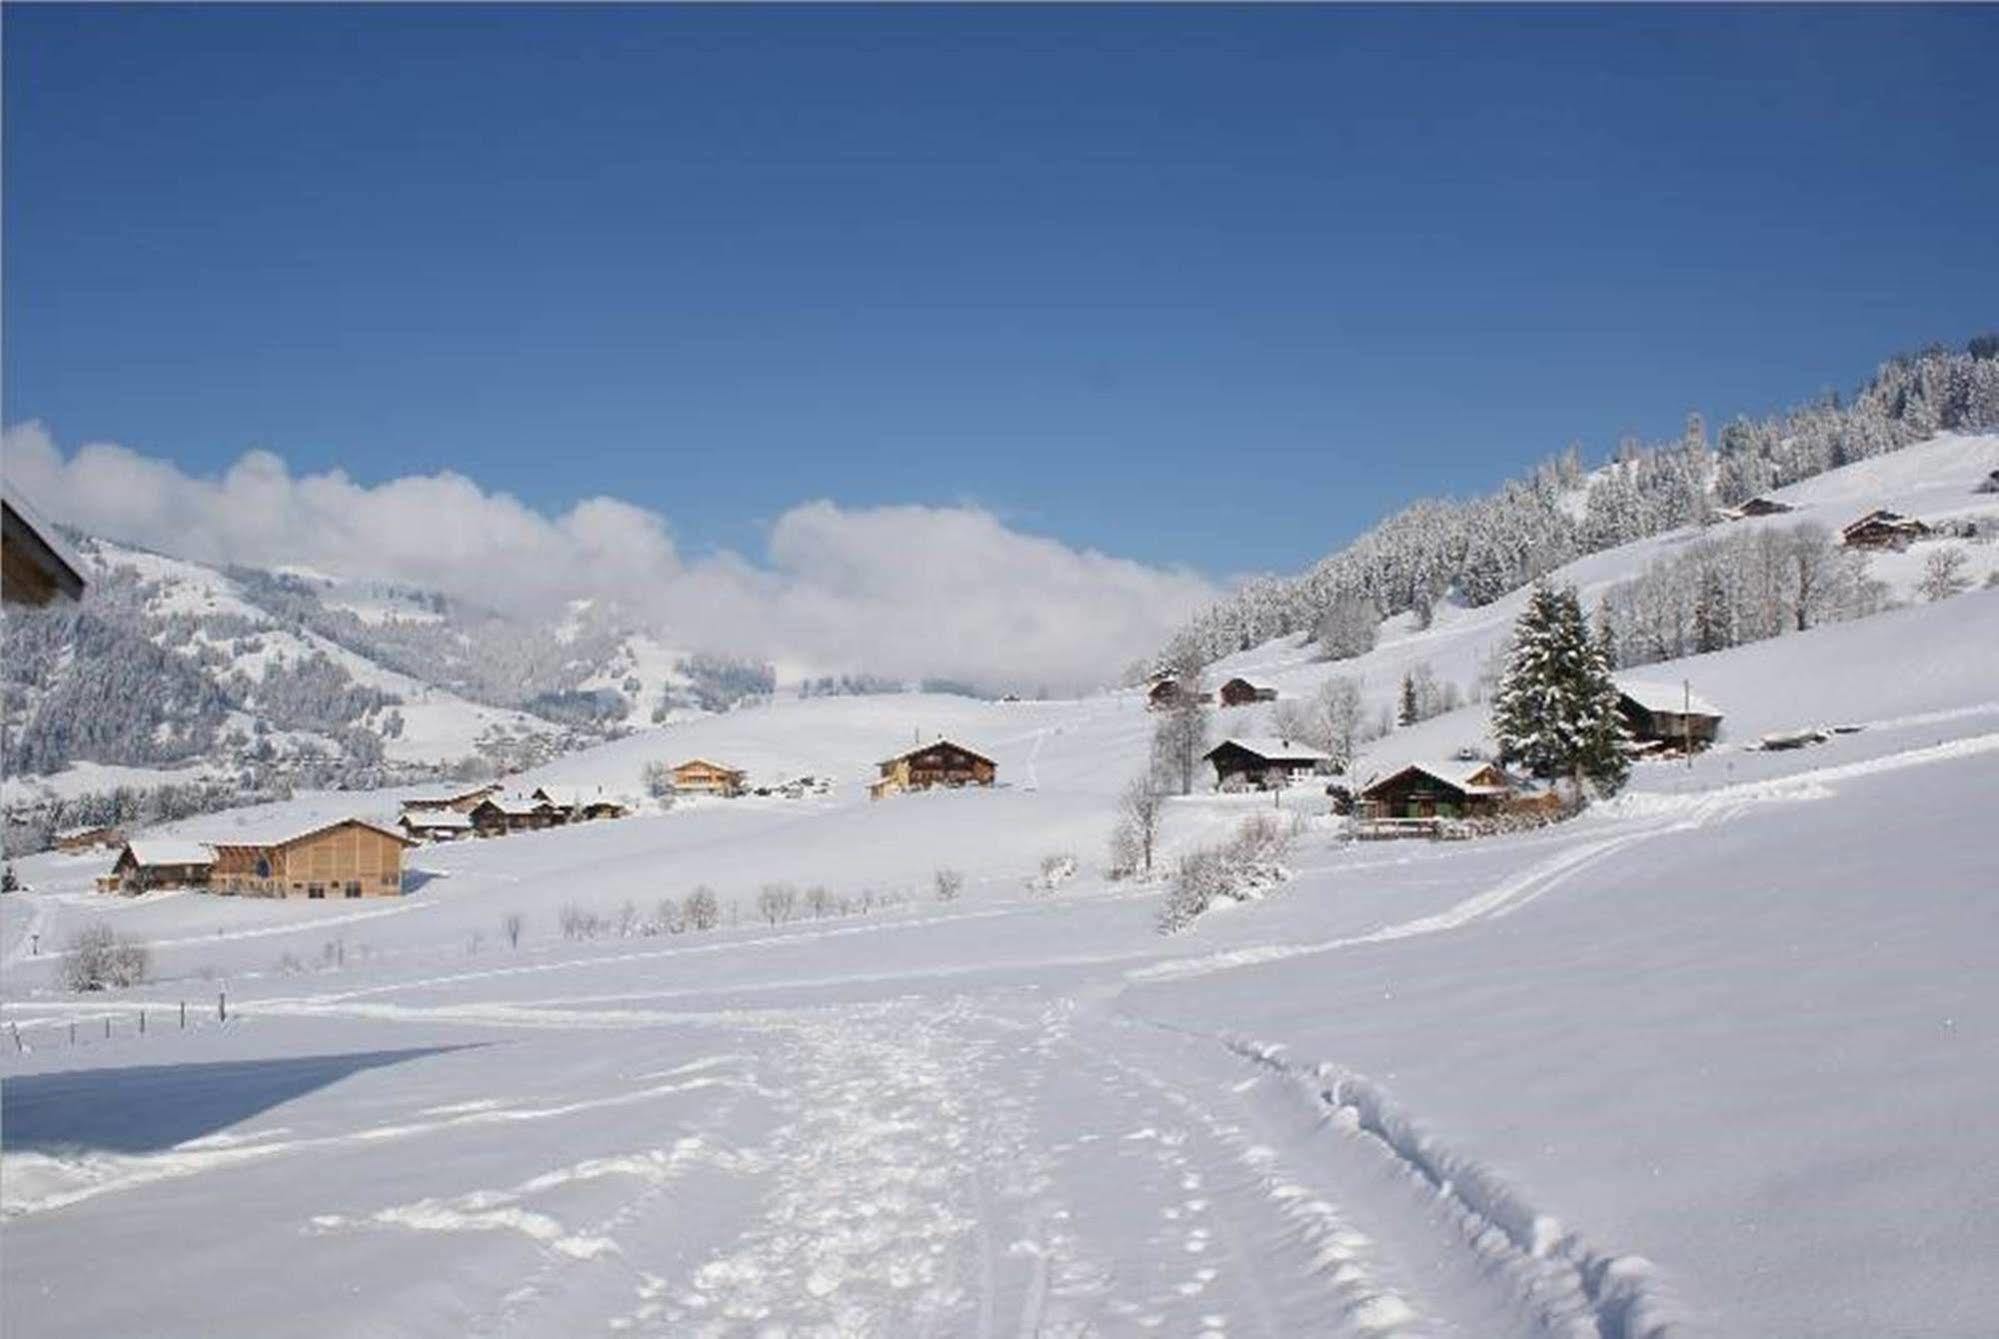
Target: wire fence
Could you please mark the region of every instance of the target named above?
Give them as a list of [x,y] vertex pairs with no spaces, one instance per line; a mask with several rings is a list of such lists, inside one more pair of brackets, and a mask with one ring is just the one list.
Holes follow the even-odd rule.
[[70,1014],[62,1018],[8,1019],[0,1036],[0,1056],[18,1057],[40,1052],[153,1038],[170,1037],[227,1025],[234,1016],[225,991],[218,991],[213,1001],[201,1000],[150,1001]]

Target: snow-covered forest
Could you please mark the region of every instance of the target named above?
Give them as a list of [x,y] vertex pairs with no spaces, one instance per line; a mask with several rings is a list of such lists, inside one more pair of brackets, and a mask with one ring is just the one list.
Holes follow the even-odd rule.
[[1592,473],[1574,447],[1487,496],[1467,501],[1422,500],[1393,515],[1298,577],[1260,579],[1196,617],[1178,641],[1207,661],[1289,634],[1315,633],[1335,610],[1365,605],[1377,618],[1410,611],[1423,621],[1442,600],[1480,607],[1576,558],[1708,518],[1715,508],[1928,438],[1940,431],[1975,431],[1999,426],[1999,336],[1985,334],[1958,350],[1935,347],[1889,360],[1850,400],[1831,396],[1761,420],[1738,419],[1725,424],[1715,441],[1697,415],[1678,440],[1645,445],[1626,441],[1612,463]]

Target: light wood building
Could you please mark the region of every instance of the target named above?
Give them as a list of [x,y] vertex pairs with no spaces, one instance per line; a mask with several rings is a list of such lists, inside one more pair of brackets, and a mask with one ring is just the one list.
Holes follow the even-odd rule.
[[402,891],[402,861],[404,852],[415,844],[408,836],[357,818],[349,818],[270,842],[217,842],[209,886],[225,894],[321,899],[331,897],[398,896]]
[[941,738],[931,743],[918,746],[878,764],[879,778],[869,786],[871,798],[878,799],[890,794],[936,787],[993,786],[996,778],[996,764],[990,759],[950,740]]
[[685,761],[670,770],[675,791],[693,794],[708,794],[732,797],[742,794],[747,776],[744,771],[707,760],[698,758]]

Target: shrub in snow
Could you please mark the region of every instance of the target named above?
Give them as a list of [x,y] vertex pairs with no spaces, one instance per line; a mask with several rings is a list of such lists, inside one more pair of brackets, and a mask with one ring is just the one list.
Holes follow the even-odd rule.
[[72,936],[67,947],[63,970],[64,985],[71,991],[83,992],[135,985],[145,981],[150,969],[150,955],[144,944],[116,933],[108,926],[100,922],[89,925]]
[[822,918],[832,909],[833,900],[829,890],[823,885],[814,885],[805,893],[805,906],[814,919]]
[[759,892],[757,903],[758,913],[772,926],[791,920],[795,912],[798,892],[791,885],[780,883],[765,884]]
[[1158,916],[1158,928],[1164,933],[1179,931],[1218,903],[1249,900],[1290,877],[1282,860],[1289,850],[1291,828],[1271,815],[1259,814],[1247,818],[1232,838],[1221,846],[1197,849],[1181,858]]
[[1918,589],[1925,598],[1932,602],[1952,597],[1970,588],[1970,581],[1963,573],[1969,559],[1962,548],[1951,545],[1938,548],[1928,556]]
[[1118,816],[1111,838],[1110,861],[1111,878],[1122,878],[1134,875],[1150,878],[1160,829],[1164,815],[1164,800],[1152,778],[1141,776],[1129,783],[1119,799]]
[[941,868],[936,871],[933,877],[934,887],[937,899],[944,902],[954,901],[962,892],[965,881],[964,875],[955,869]]
[[519,913],[510,913],[502,920],[502,932],[511,947],[518,948],[524,927],[524,917]]
[[571,903],[563,906],[558,914],[558,923],[564,938],[569,940],[594,939],[604,928],[604,922],[598,914]]
[[683,915],[686,926],[691,930],[706,931],[715,928],[720,921],[720,908],[715,892],[706,885],[700,885],[687,896],[683,904]]
[[628,899],[619,908],[617,923],[617,935],[622,938],[631,936],[637,927],[638,913],[635,904]]
[[1040,892],[1053,892],[1074,876],[1078,868],[1078,862],[1075,856],[1067,854],[1052,854],[1042,857],[1037,877],[1030,881],[1030,887]]

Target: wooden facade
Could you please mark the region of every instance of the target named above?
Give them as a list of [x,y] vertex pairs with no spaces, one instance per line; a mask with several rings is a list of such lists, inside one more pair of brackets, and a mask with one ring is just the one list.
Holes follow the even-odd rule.
[[123,847],[125,839],[120,829],[110,824],[72,829],[55,834],[53,842],[55,850],[67,853],[82,853],[96,850]]
[[1156,681],[1148,691],[1147,700],[1149,709],[1162,710],[1173,708],[1202,694],[1196,694],[1179,680],[1167,678]]
[[468,814],[483,801],[503,793],[504,788],[499,783],[490,783],[436,796],[419,797],[403,801],[403,809],[405,813],[446,810]]
[[318,899],[401,895],[403,853],[415,843],[404,835],[352,817],[273,842],[215,843],[216,860],[211,877],[211,887],[224,894]]
[[469,814],[453,809],[406,809],[397,822],[406,836],[415,841],[449,841],[472,835],[473,828]]
[[10,481],[7,496],[0,498],[0,597],[8,604],[44,606],[58,599],[80,599],[87,583],[79,564],[50,525],[37,511],[14,491]]
[[1221,685],[1218,695],[1221,706],[1229,708],[1276,700],[1278,694],[1275,688],[1259,687],[1238,676]]
[[566,820],[565,811],[546,801],[513,797],[487,797],[471,810],[469,816],[477,835],[483,837],[501,836],[523,831],[539,830],[562,825]]
[[1710,747],[1717,739],[1723,714],[1703,700],[1674,685],[1619,684],[1618,712],[1628,737],[1638,752],[1690,749],[1697,751]]
[[1229,738],[1207,752],[1203,757],[1216,771],[1216,789],[1227,790],[1282,788],[1298,776],[1310,774],[1330,765],[1330,757],[1325,753],[1285,739],[1264,740]]
[[596,792],[586,794],[572,788],[542,786],[531,792],[529,799],[545,802],[561,810],[565,823],[624,818],[629,810],[623,803]]
[[697,757],[671,768],[671,776],[675,790],[692,794],[705,794],[732,797],[742,794],[747,776],[744,771]]
[[889,794],[937,787],[992,786],[996,779],[996,765],[991,759],[946,739],[940,739],[878,763],[880,776],[870,787],[871,797],[878,799]]
[[1919,520],[1881,508],[1870,513],[1842,529],[1842,541],[1846,546],[1857,548],[1903,550],[1917,539],[1926,537],[1931,529]]
[[203,845],[186,842],[143,841],[126,843],[110,872],[96,881],[100,891],[136,894],[154,890],[209,887],[215,860],[214,853]]
[[1489,817],[1508,810],[1517,798],[1512,780],[1492,762],[1441,764],[1414,763],[1368,785],[1360,792],[1359,812],[1366,818],[1409,819],[1439,819]]

